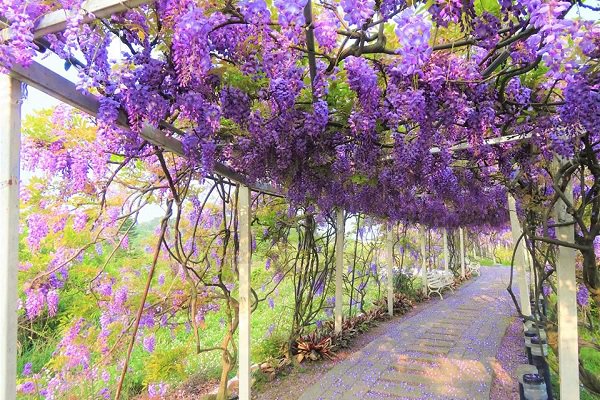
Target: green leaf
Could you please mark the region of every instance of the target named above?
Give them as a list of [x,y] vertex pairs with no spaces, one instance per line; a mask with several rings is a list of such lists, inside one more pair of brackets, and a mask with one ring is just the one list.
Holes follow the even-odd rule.
[[500,16],[501,12],[501,7],[498,1],[492,0],[479,0],[475,2],[475,9],[477,14],[480,15],[485,11],[490,13],[498,17]]

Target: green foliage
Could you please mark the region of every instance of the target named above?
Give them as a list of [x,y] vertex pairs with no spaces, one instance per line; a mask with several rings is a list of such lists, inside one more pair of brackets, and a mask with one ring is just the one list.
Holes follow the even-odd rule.
[[225,82],[231,86],[242,90],[252,96],[255,96],[260,89],[268,86],[269,81],[266,77],[262,79],[257,79],[241,72],[239,69],[231,67],[227,64],[223,64],[223,66],[212,70],[221,73]]
[[20,375],[26,362],[30,362],[32,365],[32,372],[39,372],[50,360],[52,356],[53,350],[59,340],[52,338],[48,338],[44,340],[43,338],[37,340],[30,336],[29,347],[21,353],[17,361],[17,370]]
[[405,273],[401,271],[394,274],[393,280],[394,290],[395,293],[401,293],[406,295],[413,299],[418,297],[418,290],[420,286],[416,282],[420,280],[419,278]]
[[512,260],[513,252],[511,248],[504,248],[504,247],[496,250],[496,256],[498,263],[505,265],[510,265]]
[[341,114],[345,115],[349,115],[352,109],[354,103],[356,99],[356,93],[352,90],[350,88],[345,79],[338,79],[340,80],[335,80],[330,83],[328,99],[328,103],[331,108],[338,110]]
[[479,16],[484,11],[492,14],[499,17],[501,13],[501,8],[499,2],[496,0],[479,0],[474,2],[476,12]]
[[183,380],[186,376],[183,362],[189,347],[182,346],[178,346],[170,348],[165,348],[160,345],[148,358],[144,364],[145,374],[145,383],[153,382],[172,381],[178,381]]
[[482,258],[477,261],[483,266],[492,266],[496,264],[491,259],[487,258]]
[[281,330],[277,333],[269,336],[260,341],[260,342],[252,351],[252,358],[255,360],[265,360],[274,357],[280,356],[285,349],[288,344],[287,342],[288,338]]

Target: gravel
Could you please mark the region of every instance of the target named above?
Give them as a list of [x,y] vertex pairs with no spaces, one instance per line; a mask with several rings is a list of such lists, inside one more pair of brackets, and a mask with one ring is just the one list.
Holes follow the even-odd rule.
[[527,358],[524,349],[523,324],[517,317],[516,317],[507,330],[498,350],[495,362],[492,363],[494,370],[494,378],[490,395],[490,400],[500,400],[519,399],[518,384],[516,373],[516,369],[518,365],[527,363]]

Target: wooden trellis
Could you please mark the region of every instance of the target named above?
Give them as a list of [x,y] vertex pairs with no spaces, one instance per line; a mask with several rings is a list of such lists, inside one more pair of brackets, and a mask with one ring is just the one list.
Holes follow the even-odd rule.
[[[27,69],[15,65],[8,75],[0,75],[0,273],[0,398],[10,400],[16,398],[17,298],[17,288],[19,221],[19,159],[21,126],[21,83],[25,83],[92,116],[96,116],[100,106],[98,98],[91,94],[78,91],[74,83],[35,62]],[[238,210],[240,223],[239,284],[240,288],[239,359],[240,399],[250,400],[250,329],[251,209],[250,205],[251,191],[277,196],[285,196],[280,189],[267,184],[251,183],[243,176],[224,164],[216,163],[214,173],[233,184],[240,185]],[[579,378],[577,368],[577,313],[575,299],[574,258],[572,249],[561,248],[558,275],[559,307],[559,328],[561,397],[568,399],[579,399]],[[335,332],[342,330],[343,285],[342,281],[345,222],[343,209],[336,212],[335,311]],[[87,0],[81,7],[85,13],[84,22],[109,16],[153,1],[149,0]],[[159,129],[146,124],[140,134],[148,142],[179,155],[184,155],[182,143],[173,136],[166,135],[164,131],[178,135],[183,132],[164,122]],[[61,32],[65,29],[68,18],[67,11],[61,10],[49,13],[39,20],[33,36],[37,40],[48,34]],[[316,73],[311,4],[309,0],[304,13],[308,24],[307,39],[309,65],[312,81]],[[386,257],[388,277],[388,312],[393,314],[393,286],[391,281],[393,262],[393,245],[390,227],[386,240]],[[530,315],[527,284],[524,269],[524,259],[518,258],[519,282],[522,306],[526,315]],[[526,134],[487,139],[483,144],[493,145],[528,139]],[[514,239],[520,236],[514,205],[508,200]],[[558,228],[559,239],[573,242],[572,228]],[[461,255],[461,273],[465,276],[464,238],[462,227],[460,233]],[[121,111],[116,124],[124,129],[130,129],[125,113]],[[444,266],[448,268],[447,234],[444,229]],[[468,149],[469,143],[459,143],[448,150],[453,151]],[[9,38],[9,26],[0,31],[0,41]],[[435,146],[429,152],[438,153],[442,150]]]

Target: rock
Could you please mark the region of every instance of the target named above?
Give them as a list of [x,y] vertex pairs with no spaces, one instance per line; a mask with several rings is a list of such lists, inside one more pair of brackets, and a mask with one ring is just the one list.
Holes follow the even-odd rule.
[[[239,378],[240,377],[236,376],[229,380],[227,384],[228,392],[231,393],[233,392],[236,393],[239,391]],[[254,376],[252,376],[251,379],[250,385],[252,386],[255,384],[256,380]]]
[[236,392],[237,394],[239,387],[239,379],[237,375],[229,380],[227,384],[228,392]]
[[218,385],[214,387],[207,396],[214,395],[216,395],[218,393],[219,387]]

